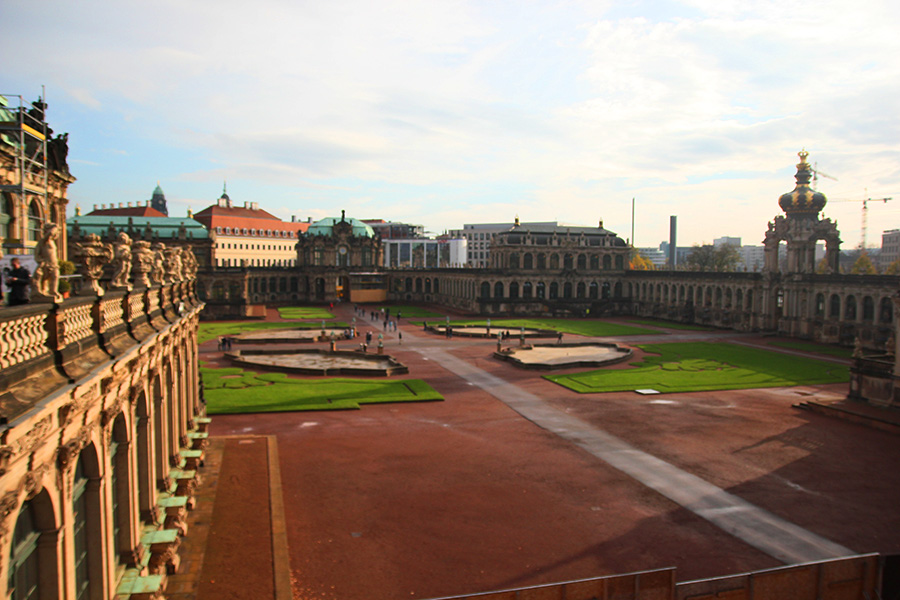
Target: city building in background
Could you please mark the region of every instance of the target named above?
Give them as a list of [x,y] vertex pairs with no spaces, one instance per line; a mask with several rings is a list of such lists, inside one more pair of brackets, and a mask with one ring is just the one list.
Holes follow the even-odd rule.
[[362,219],[361,221],[371,227],[377,236],[383,240],[398,239],[405,239],[422,238],[426,236],[425,230],[423,225],[418,225],[403,223],[386,221],[382,219]]
[[[467,266],[472,267],[486,267],[490,265],[490,247],[493,236],[498,233],[509,230],[516,223],[484,223],[480,224],[464,224],[463,228],[448,231],[451,238],[462,238],[467,240]],[[558,222],[534,222],[521,224],[525,227],[532,226],[536,227],[549,226],[559,226]]]
[[204,225],[211,233],[214,241],[213,248],[212,264],[218,267],[250,267],[291,266],[296,264],[296,245],[298,237],[309,228],[310,222],[298,222],[295,218],[288,223],[260,208],[257,202],[244,202],[242,206],[236,205],[224,190],[216,203],[193,215],[194,219]]

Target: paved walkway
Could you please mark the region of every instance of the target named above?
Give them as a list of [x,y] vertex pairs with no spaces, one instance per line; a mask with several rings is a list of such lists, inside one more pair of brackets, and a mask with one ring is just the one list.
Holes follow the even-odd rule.
[[539,398],[500,378],[490,374],[444,351],[429,347],[415,348],[422,355],[489,393],[535,424],[577,445],[638,481],[763,552],[788,564],[806,562],[855,554],[852,550],[825,539],[755,506],[699,478],[636,448],[609,434],[547,404]]

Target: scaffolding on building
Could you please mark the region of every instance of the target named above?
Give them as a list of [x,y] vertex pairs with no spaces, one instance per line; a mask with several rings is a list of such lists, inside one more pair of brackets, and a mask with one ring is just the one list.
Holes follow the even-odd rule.
[[43,96],[33,103],[28,102],[19,94],[0,94],[0,147],[12,157],[13,167],[10,177],[0,180],[0,194],[10,195],[15,198],[13,205],[16,215],[8,214],[9,207],[0,213],[0,219],[6,219],[6,223],[0,224],[8,226],[10,220],[18,224],[18,230],[3,238],[4,253],[21,254],[27,252],[38,240],[40,233],[41,214],[33,214],[32,201],[37,199],[39,206],[46,207],[49,193],[48,130],[45,116],[46,106]]

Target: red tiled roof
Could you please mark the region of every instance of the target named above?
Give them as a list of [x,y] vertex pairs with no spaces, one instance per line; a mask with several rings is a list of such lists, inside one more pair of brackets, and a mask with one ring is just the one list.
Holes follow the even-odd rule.
[[148,206],[143,206],[139,207],[125,207],[119,208],[97,209],[86,214],[85,216],[128,216],[151,217],[166,217],[167,215],[156,209]]

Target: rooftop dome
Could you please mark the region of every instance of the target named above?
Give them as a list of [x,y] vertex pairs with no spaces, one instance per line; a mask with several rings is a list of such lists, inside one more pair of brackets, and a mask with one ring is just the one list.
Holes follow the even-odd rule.
[[779,204],[786,214],[801,216],[816,216],[824,207],[827,201],[825,195],[812,189],[809,185],[812,170],[806,160],[808,153],[804,150],[798,153],[800,159],[795,177],[797,183],[793,191],[782,195],[779,199]]
[[375,232],[370,226],[355,218],[346,218],[342,210],[342,217],[328,217],[315,222],[307,230],[306,235],[310,236],[315,235],[331,236],[335,225],[339,223],[344,222],[351,226],[351,234],[355,237],[375,237]]

